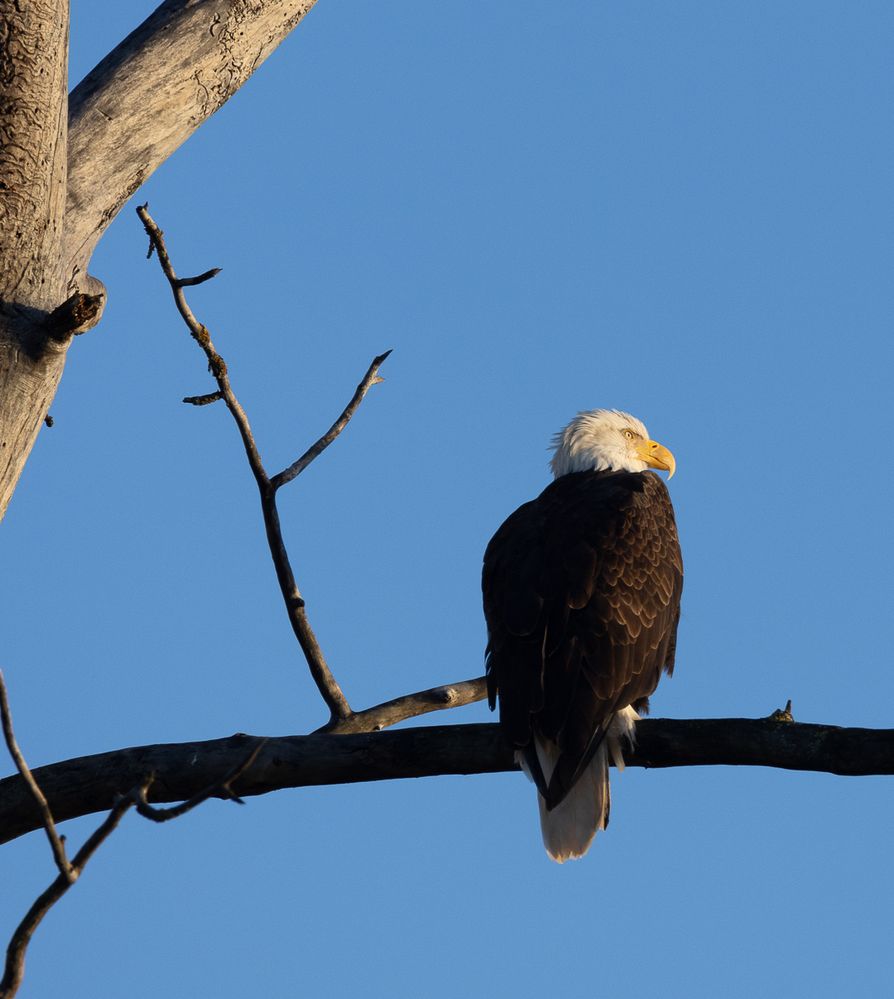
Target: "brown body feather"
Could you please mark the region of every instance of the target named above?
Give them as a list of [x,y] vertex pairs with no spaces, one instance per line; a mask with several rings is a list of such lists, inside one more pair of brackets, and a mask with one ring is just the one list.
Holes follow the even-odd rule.
[[[682,584],[682,562],[672,506],[665,484],[653,472],[585,471],[560,476],[536,499],[521,506],[500,527],[485,551],[482,584],[488,633],[487,677],[490,708],[499,701],[501,726],[514,746],[523,753],[548,811],[563,801],[599,748],[614,714],[628,706],[644,712],[663,671],[672,673]],[[549,781],[543,776],[534,748],[534,737],[554,743],[559,756]]]

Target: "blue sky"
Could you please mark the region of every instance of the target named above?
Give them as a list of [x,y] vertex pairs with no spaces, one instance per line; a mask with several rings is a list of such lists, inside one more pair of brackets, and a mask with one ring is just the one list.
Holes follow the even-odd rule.
[[[547,484],[548,438],[580,408],[630,409],[677,455],[674,495],[687,570],[676,674],[653,698],[653,713],[673,717],[764,716],[791,697],[798,720],[892,728],[890,499],[892,184],[891,95],[894,10],[885,3],[544,3],[323,0],[239,94],[142,188],[182,274],[220,266],[224,273],[189,296],[225,358],[271,472],[292,461],[338,414],[374,354],[395,349],[349,431],[280,498],[287,543],[322,646],[354,707],[481,672],[484,637],[479,588],[480,554],[504,516]],[[556,867],[542,854],[532,787],[512,774],[280,792],[237,807],[217,802],[162,828],[130,816],[37,933],[22,995],[167,996],[451,996],[625,995],[706,996],[885,994],[889,991],[891,780],[710,767],[616,776],[611,827],[583,862]],[[180,398],[212,389],[203,359],[179,322],[131,204],[109,230],[91,265],[111,293],[103,324],[74,344],[60,391],[3,526],[4,667],[21,743],[32,765],[142,743],[309,731],[326,719],[281,609],[249,472],[225,410],[182,407]],[[73,2],[72,82],[152,10],[153,3]],[[7,934],[54,873],[45,840],[35,834],[0,851],[0,928]],[[438,723],[489,720],[479,704],[435,719]],[[63,829],[76,844],[97,824],[95,816]]]

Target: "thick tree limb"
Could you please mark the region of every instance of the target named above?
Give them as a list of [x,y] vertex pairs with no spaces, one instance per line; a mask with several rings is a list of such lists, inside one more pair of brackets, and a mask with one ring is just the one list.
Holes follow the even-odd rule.
[[[238,793],[243,797],[289,788],[452,774],[474,774],[515,770],[512,751],[495,723],[430,727],[351,735],[318,734],[268,739],[250,772],[240,779]],[[782,722],[771,719],[717,719],[695,720],[643,719],[637,726],[637,746],[627,765],[658,768],[705,765],[748,765],[848,775],[894,774],[894,731]],[[187,800],[242,760],[253,737],[239,735],[213,741],[136,747],[57,763],[33,771],[58,822],[112,807],[119,789],[131,788],[149,771],[156,775],[148,797],[155,802]],[[23,780],[17,775],[0,781],[0,843],[41,827],[41,817]]]
[[69,174],[65,245],[74,282],[84,272],[99,238],[130,196],[208,118],[230,98],[311,9],[317,0],[167,0],[97,65],[71,93],[69,104]]

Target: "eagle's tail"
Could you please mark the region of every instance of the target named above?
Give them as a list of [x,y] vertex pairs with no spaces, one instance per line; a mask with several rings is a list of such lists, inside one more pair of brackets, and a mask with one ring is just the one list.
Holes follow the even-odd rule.
[[[605,738],[599,746],[589,764],[563,800],[551,810],[547,810],[543,797],[538,793],[538,800],[543,840],[548,855],[558,863],[582,857],[587,851],[597,831],[608,826],[610,807],[609,762],[613,762],[619,770],[623,770],[622,740],[627,739],[632,746],[634,739],[634,727],[638,716],[632,708],[628,707],[616,713],[612,719]],[[535,737],[535,746],[543,774],[548,784],[559,757],[559,750],[555,743]],[[518,762],[530,777],[529,771],[521,751],[516,753]]]

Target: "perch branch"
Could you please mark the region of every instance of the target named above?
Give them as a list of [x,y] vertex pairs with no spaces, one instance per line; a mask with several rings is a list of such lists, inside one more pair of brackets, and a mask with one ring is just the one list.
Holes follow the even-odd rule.
[[[492,773],[516,769],[512,751],[496,723],[408,728],[393,731],[344,735],[318,734],[268,739],[252,768],[240,781],[239,794],[245,797],[292,787],[339,784],[451,774]],[[747,765],[848,775],[894,774],[894,730],[850,728],[760,719],[643,719],[637,726],[637,746],[627,757],[628,766],[655,768],[716,765]],[[213,741],[136,747],[43,766],[34,773],[58,822],[105,809],[114,804],[117,788],[136,785],[148,771],[157,775],[147,796],[158,803],[186,800],[243,759],[249,737],[242,735]],[[21,776],[15,775],[0,781],[0,843],[41,827],[41,817]]]
[[[258,488],[267,539],[290,624],[303,652],[313,679],[329,711],[332,722],[351,716],[351,708],[327,663],[307,617],[304,600],[298,588],[283,539],[276,502],[276,489],[266,473],[245,412],[233,392],[224,360],[216,350],[208,330],[192,313],[183,290],[185,282],[177,277],[167,251],[162,232],[149,214],[147,204],[136,209],[150,240],[150,250],[155,249],[164,274],[170,285],[177,308],[192,335],[207,357],[210,371],[217,383],[219,393],[237,424],[249,463]],[[202,279],[213,273],[208,270]]]

